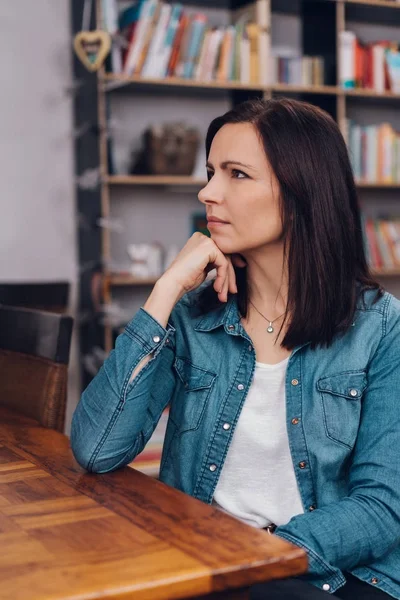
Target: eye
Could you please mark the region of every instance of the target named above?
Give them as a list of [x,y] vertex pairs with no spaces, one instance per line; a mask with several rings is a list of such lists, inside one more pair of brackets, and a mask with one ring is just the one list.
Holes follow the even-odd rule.
[[214,173],[214,172],[208,169],[207,172],[207,181],[211,181],[210,180],[212,177]]
[[243,172],[237,169],[232,169],[231,173],[233,178],[238,179],[248,178],[248,176]]

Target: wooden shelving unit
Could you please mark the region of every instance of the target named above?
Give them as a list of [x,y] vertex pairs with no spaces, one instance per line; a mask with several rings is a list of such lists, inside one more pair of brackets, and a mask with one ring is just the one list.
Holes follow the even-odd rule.
[[150,176],[128,175],[116,175],[112,176],[107,176],[105,181],[110,185],[126,185],[149,186],[190,186],[199,187],[206,184],[206,180],[198,179],[188,176]]
[[[163,194],[166,187],[199,188],[206,184],[206,180],[201,178],[168,176],[112,175],[108,173],[107,101],[110,94],[123,88],[128,93],[132,93],[132,105],[140,100],[142,91],[149,95],[178,90],[189,104],[199,93],[217,97],[221,91],[234,102],[245,98],[247,94],[268,98],[276,96],[289,95],[314,102],[332,114],[344,132],[347,107],[359,101],[372,106],[377,100],[382,104],[387,101],[398,105],[400,110],[400,95],[388,92],[382,94],[369,89],[344,90],[335,83],[339,81],[338,64],[339,57],[338,46],[339,33],[345,30],[347,9],[351,6],[380,7],[393,9],[393,15],[400,15],[396,10],[400,8],[400,4],[389,0],[332,0],[326,3],[304,2],[302,17],[303,34],[307,31],[316,31],[315,35],[303,35],[304,54],[317,55],[325,53],[331,58],[336,56],[336,74],[329,76],[330,85],[308,86],[282,84],[278,83],[266,86],[259,84],[243,84],[237,81],[196,81],[174,77],[163,79],[136,76],[128,77],[117,74],[107,73],[103,69],[98,72],[98,109],[100,137],[101,193],[102,216],[107,219],[111,214],[111,205],[116,188],[133,187],[154,187],[153,194]],[[117,288],[132,288],[132,294],[139,293],[141,288],[151,288],[157,280],[152,277],[140,279],[125,273],[107,273],[104,279],[104,303],[111,303]],[[361,190],[400,190],[400,183],[371,182],[359,181],[356,186]],[[102,257],[105,262],[112,260],[111,233],[105,227],[102,231]],[[400,277],[400,268],[389,269],[385,268],[372,271],[376,277],[393,278]],[[113,347],[113,332],[110,327],[106,327],[105,345],[107,352]],[[97,0],[98,28],[102,22],[100,17],[101,1]],[[316,12],[310,16],[310,5],[314,5]],[[329,17],[315,17],[325,11]],[[317,31],[314,26],[315,18],[319,18]],[[324,3],[327,8],[319,9]],[[135,199],[132,193],[133,204]]]
[[152,277],[146,278],[138,278],[128,274],[110,273],[106,278],[107,283],[112,286],[137,286],[135,287],[144,286],[152,286],[156,283],[157,279]]
[[[109,217],[112,188],[127,186],[144,186],[160,188],[173,186],[199,188],[206,184],[206,179],[196,179],[192,177],[174,176],[107,175],[107,138],[106,95],[119,87],[133,86],[131,88],[148,86],[149,90],[154,87],[167,88],[167,87],[196,92],[197,89],[210,90],[224,90],[228,92],[242,92],[257,93],[261,96],[270,97],[277,95],[295,95],[307,99],[310,95],[315,103],[322,103],[323,109],[326,101],[336,114],[337,121],[343,128],[346,115],[346,101],[367,98],[373,100],[389,100],[400,103],[400,95],[389,92],[382,94],[369,89],[346,90],[336,85],[304,86],[277,83],[267,86],[259,84],[243,84],[237,81],[197,81],[174,77],[162,79],[136,76],[128,77],[99,70],[98,79],[99,101],[99,121],[101,130],[100,151],[102,174],[102,209],[103,217]],[[338,47],[337,40],[340,31],[346,28],[345,5],[355,5],[400,9],[400,3],[389,0],[333,0],[335,13],[336,51]],[[155,279],[138,280],[128,275],[112,274],[106,278],[108,283],[105,287],[105,301],[110,302],[112,298],[112,288],[124,286],[136,287],[154,285]],[[371,182],[359,181],[356,186],[361,190],[376,189],[400,189],[400,183]],[[109,231],[103,229],[103,259],[111,259],[111,245]],[[380,270],[379,276],[400,276],[400,270]],[[108,330],[106,334],[106,346],[108,350],[112,348],[112,333]],[[96,9],[100,12],[100,4],[98,0]],[[322,28],[327,24],[321,23]],[[187,102],[191,101],[189,96]]]
[[[107,284],[111,286],[119,287],[123,286],[128,287],[153,287],[157,281],[157,278],[139,278],[124,274],[111,274],[106,277]],[[373,269],[372,271],[374,276],[381,277],[400,277],[400,267],[398,268],[387,268]]]
[[[199,179],[188,176],[159,176],[118,175],[114,176],[107,176],[105,180],[109,185],[122,186],[174,186],[193,187],[197,188],[206,185],[207,181],[202,179]],[[389,189],[400,189],[400,183],[358,181],[356,183],[358,188]]]

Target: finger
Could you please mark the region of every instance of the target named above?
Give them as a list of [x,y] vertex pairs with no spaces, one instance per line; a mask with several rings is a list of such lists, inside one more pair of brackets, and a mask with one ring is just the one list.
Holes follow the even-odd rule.
[[228,274],[228,262],[225,256],[219,251],[218,251],[214,257],[213,264],[217,271],[217,275],[214,284],[214,289],[219,293],[222,291],[225,280]]
[[235,294],[238,292],[237,288],[236,277],[234,269],[230,258],[228,258],[228,264],[229,284],[229,289],[230,293]]
[[228,296],[229,280],[229,276],[227,276],[223,284],[222,290],[220,294],[219,293],[219,298],[221,302],[227,302]]

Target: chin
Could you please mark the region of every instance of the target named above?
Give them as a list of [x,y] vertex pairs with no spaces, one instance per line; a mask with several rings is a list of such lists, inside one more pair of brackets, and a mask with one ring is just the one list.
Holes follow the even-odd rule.
[[223,254],[231,254],[236,253],[238,252],[237,247],[224,240],[218,239],[218,236],[211,236],[211,240],[212,239]]

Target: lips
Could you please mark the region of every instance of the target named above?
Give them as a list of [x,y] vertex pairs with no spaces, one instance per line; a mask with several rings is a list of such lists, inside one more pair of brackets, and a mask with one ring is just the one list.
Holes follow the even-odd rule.
[[210,217],[212,216],[208,217],[207,216],[208,223],[215,223],[228,224],[228,222],[223,220],[216,217]]

